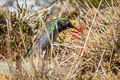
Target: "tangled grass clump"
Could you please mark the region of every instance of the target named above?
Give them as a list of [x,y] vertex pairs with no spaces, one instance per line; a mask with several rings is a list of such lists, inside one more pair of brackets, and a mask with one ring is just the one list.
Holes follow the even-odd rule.
[[[84,32],[83,30],[82,32],[82,28],[80,33],[75,35],[77,37],[74,37],[70,34],[76,34],[72,32],[72,29],[68,29],[67,31],[63,31],[59,36],[62,40],[60,43],[59,47],[57,47],[53,46],[51,53],[55,52],[54,58],[53,56],[49,56],[49,59],[44,59],[39,56],[39,55],[35,57],[32,55],[28,58],[22,59],[24,58],[20,59],[16,56],[16,67],[13,67],[9,66],[11,70],[14,69],[15,71],[10,77],[11,80],[29,80],[33,79],[40,80],[48,80],[46,79],[55,80],[53,79],[66,80],[68,79],[73,80],[93,80],[91,79],[100,80],[98,79],[103,80],[109,79],[114,80],[119,80],[120,78],[119,73],[120,75],[120,50],[119,52],[120,46],[120,25],[119,27],[120,21],[120,9],[119,5],[115,6],[117,5],[109,7],[102,9],[100,7],[102,4],[102,2],[99,2],[99,6],[96,8],[93,4],[89,4],[89,0],[88,1],[86,0],[85,6],[84,7],[76,0],[74,0],[72,4],[76,4],[75,8],[79,9],[78,10],[77,14],[74,15],[72,14],[73,19],[75,19],[77,24],[78,24],[81,28],[83,25],[78,23],[83,23],[85,28]],[[21,53],[25,53],[31,43],[33,42],[32,37],[38,34],[33,30],[42,30],[42,26],[46,23],[41,14],[38,15],[33,12],[31,17],[27,16],[30,15],[26,13],[22,19],[18,18],[11,19],[12,29],[13,30],[10,34],[14,37],[10,41],[13,46],[11,46],[11,50],[12,52]],[[0,28],[1,32],[8,35],[8,33],[4,33],[4,29]],[[5,25],[9,24],[5,20]],[[1,42],[6,44],[5,40],[2,40],[5,42]],[[9,39],[5,37],[4,37],[4,39]],[[7,26],[5,29],[8,30]],[[0,18],[1,20],[1,16],[0,14]]]

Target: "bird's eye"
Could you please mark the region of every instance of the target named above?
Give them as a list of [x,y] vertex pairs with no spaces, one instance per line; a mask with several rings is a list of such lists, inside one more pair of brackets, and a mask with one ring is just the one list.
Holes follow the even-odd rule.
[[67,20],[66,24],[69,25],[70,24]]

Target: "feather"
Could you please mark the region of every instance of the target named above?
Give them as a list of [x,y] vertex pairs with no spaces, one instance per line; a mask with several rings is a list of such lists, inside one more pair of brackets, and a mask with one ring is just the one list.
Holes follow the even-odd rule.
[[[44,57],[46,52],[46,49],[49,48],[50,48],[50,40],[52,44],[54,42],[55,42],[57,37],[59,33],[60,32],[65,29],[67,29],[67,27],[71,27],[71,25],[70,21],[66,18],[56,18],[58,19],[54,19],[50,22],[51,23],[46,25],[47,30],[43,30],[42,34],[38,34],[38,35],[35,40],[34,43],[28,51],[27,56],[30,56],[32,52],[33,53],[36,55],[38,53],[42,54],[41,55],[41,57]],[[40,53],[40,51],[41,49],[42,53]]]

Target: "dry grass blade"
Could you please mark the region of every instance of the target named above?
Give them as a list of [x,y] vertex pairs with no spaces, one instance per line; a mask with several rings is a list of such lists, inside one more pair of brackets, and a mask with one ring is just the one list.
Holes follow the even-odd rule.
[[[0,55],[7,63],[10,70],[14,72],[10,75],[10,79],[13,80],[57,80],[55,79],[62,80],[93,80],[91,79],[100,80],[106,80],[110,79],[115,80],[119,80],[120,78],[119,73],[120,75],[120,25],[119,27],[120,21],[120,12],[119,8],[116,3],[111,0],[110,2],[106,0],[97,0],[97,3],[94,4],[95,0],[94,1],[90,0],[81,1],[75,0],[71,3],[62,0],[62,3],[58,2],[54,3],[52,6],[45,9],[40,10],[31,12],[25,12],[24,16],[23,17],[23,12],[17,14],[21,16],[13,18],[10,22],[7,18],[5,21],[8,24],[2,24],[0,22],[0,29],[4,34],[8,35],[7,38],[3,35],[2,36],[5,40],[4,40],[0,37],[1,38],[0,42],[0,50],[4,49],[1,46],[5,44],[6,39],[9,43],[5,46],[9,46],[7,50],[8,53],[16,53],[14,61],[12,61],[11,57],[10,59],[6,59],[3,55]],[[81,32],[78,32],[74,33],[74,29],[69,29],[65,30],[59,34],[59,40],[60,40],[59,44],[57,43],[52,43],[52,40],[49,40],[51,44],[51,51],[48,55],[47,58],[41,58],[39,53],[35,58],[34,54],[27,58],[23,59],[21,54],[22,54],[26,53],[31,43],[34,45],[34,41],[36,36],[41,34],[45,27],[46,23],[55,18],[59,16],[65,16],[68,15],[67,17],[76,21],[76,28],[78,25],[81,29]],[[11,48],[11,46],[12,41],[16,41],[15,46],[17,47],[12,46],[14,48]],[[4,33],[4,29],[4,25],[7,25],[7,33]],[[84,23],[84,32],[81,27],[81,23]],[[12,63],[9,62],[15,62],[14,65],[16,65],[15,67],[11,67]],[[104,5],[103,7],[104,3],[112,7],[107,7],[107,9]],[[2,19],[0,14],[0,21],[4,22],[3,16]],[[72,13],[70,9],[72,6],[74,8]],[[64,8],[66,12],[62,12],[63,8]],[[63,6],[58,8],[58,4],[59,5]],[[32,33],[33,34],[29,34],[31,29]],[[57,7],[57,9],[54,15],[54,12]],[[27,10],[27,5],[25,2],[26,8]],[[48,16],[49,11],[51,11],[51,12]],[[11,35],[13,35],[13,38],[11,38]],[[77,37],[73,37],[74,34]],[[96,6],[95,4],[100,4]],[[2,25],[3,28],[1,28],[1,24]],[[27,40],[30,38],[30,41]],[[66,5],[69,4],[70,6]]]

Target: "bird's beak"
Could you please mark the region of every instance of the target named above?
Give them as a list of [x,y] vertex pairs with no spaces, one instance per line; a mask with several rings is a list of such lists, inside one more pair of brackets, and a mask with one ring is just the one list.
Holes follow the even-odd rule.
[[72,25],[71,28],[73,28],[79,31],[81,29],[79,29]]

